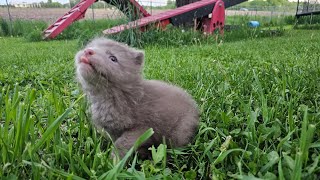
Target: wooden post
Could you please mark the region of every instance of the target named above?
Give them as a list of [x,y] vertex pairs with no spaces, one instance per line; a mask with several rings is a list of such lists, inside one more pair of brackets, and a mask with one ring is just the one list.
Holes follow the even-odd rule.
[[12,17],[11,17],[9,5],[8,0],[6,0],[8,14],[10,23],[10,31],[9,32],[11,36],[12,34],[13,28]]

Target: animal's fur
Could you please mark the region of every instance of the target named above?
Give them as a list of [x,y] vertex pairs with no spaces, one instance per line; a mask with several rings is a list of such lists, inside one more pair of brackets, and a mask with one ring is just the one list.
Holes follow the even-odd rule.
[[[180,88],[157,80],[144,80],[141,75],[144,58],[144,51],[137,50],[120,43],[104,38],[96,38],[82,50],[78,52],[75,58],[76,72],[77,79],[91,102],[91,108],[93,123],[107,131],[115,141],[115,145],[119,150],[121,157],[131,147],[139,136],[149,128],[153,128],[155,133],[149,141],[139,148],[139,152],[143,154],[147,151],[148,146],[161,144],[164,136],[174,147],[178,147],[188,144],[195,133],[199,119],[199,112],[195,102],[190,95]],[[87,63],[82,62],[81,58],[88,60]],[[115,57],[117,58],[117,62],[112,61]],[[91,53],[84,53],[90,49]]]

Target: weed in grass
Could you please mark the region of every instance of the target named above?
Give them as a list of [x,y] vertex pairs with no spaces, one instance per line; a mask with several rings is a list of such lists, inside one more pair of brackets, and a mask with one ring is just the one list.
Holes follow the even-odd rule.
[[108,19],[108,20],[101,19],[99,20],[89,20],[77,21],[65,29],[62,33],[58,35],[56,39],[60,40],[65,39],[80,39],[80,41],[83,37],[84,41],[87,41],[89,37],[90,38],[91,38],[95,35],[101,35],[103,30],[110,28],[116,25],[120,24],[126,20],[121,19],[115,20]]
[[0,30],[1,34],[0,35],[2,36],[6,36],[10,35],[10,29],[9,25],[10,26],[8,21],[2,18],[0,18],[0,25],[1,29]]
[[42,36],[42,32],[38,30],[33,30],[33,31],[29,33],[29,34],[25,36],[25,39],[30,42],[36,42],[41,41],[43,40]]
[[30,33],[34,33],[32,32],[37,31],[39,32],[43,30],[47,25],[44,21],[38,21],[20,20],[18,19],[13,21],[12,26],[12,30],[11,27],[9,24],[10,23],[8,20],[4,19],[0,19],[1,28],[0,33],[1,36],[21,36],[28,37]]
[[304,16],[297,18],[294,19],[294,23],[291,24],[294,24],[294,28],[297,29],[320,29],[320,16],[318,15],[311,15],[309,16]]

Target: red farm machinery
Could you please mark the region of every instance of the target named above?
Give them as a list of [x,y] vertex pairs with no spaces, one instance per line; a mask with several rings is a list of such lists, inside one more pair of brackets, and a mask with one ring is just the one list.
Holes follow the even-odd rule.
[[[117,7],[121,11],[125,14],[127,14],[129,10],[131,14],[135,15],[136,20],[128,23],[107,29],[102,32],[105,34],[114,34],[132,28],[138,28],[143,31],[147,30],[148,25],[152,24],[164,29],[169,24],[176,26],[178,26],[188,22],[192,22],[194,20],[198,20],[199,24],[197,28],[207,34],[212,34],[217,28],[222,34],[225,21],[225,8],[244,2],[245,0],[202,0],[183,5],[175,9],[170,10],[154,15],[149,14],[136,0],[104,0],[108,3]],[[97,0],[82,0],[60,18],[59,18],[43,32],[44,39],[53,39],[72,23],[84,17],[87,10]]]

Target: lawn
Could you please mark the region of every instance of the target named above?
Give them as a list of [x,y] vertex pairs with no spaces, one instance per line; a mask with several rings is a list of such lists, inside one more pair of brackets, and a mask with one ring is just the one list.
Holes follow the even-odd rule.
[[0,176],[12,179],[104,179],[116,178],[125,179],[248,179],[318,179],[320,172],[320,128],[320,33],[316,30],[287,30],[284,36],[279,37],[242,40],[211,45],[197,44],[186,46],[149,45],[145,47],[146,57],[144,76],[148,79],[160,79],[183,87],[195,98],[201,111],[201,121],[196,137],[187,147],[176,149],[168,149],[164,146],[153,148],[153,159],[142,161],[134,155],[127,163],[109,158],[113,146],[108,138],[100,135],[90,123],[90,114],[87,109],[87,102],[74,78],[74,65],[73,58],[78,49],[77,41],[73,40],[66,40],[42,42],[27,42],[21,38],[0,38],[0,172]]

